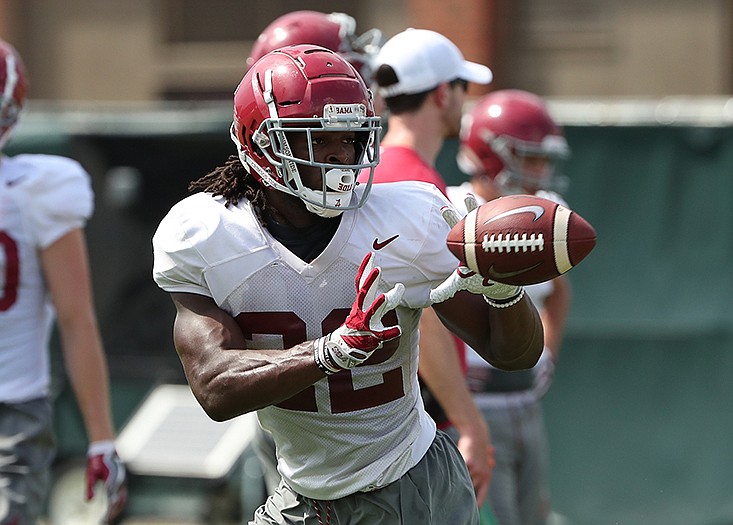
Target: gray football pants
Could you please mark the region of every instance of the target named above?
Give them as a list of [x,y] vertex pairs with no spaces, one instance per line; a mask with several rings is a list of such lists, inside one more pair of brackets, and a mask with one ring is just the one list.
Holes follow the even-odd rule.
[[42,513],[50,481],[50,470],[55,451],[55,443],[52,426],[52,407],[46,398],[27,402],[14,404],[0,403],[0,524],[25,525],[35,525]]
[[480,407],[490,429],[496,464],[492,472],[489,494],[486,504],[490,504],[499,525],[544,525],[547,521],[550,511],[550,502],[548,472],[549,452],[542,408],[539,401],[520,405],[509,403],[503,407]]
[[249,525],[464,525],[479,525],[479,515],[472,484],[465,464],[453,441],[443,432],[439,432],[422,460],[400,479],[381,489],[370,492],[361,492],[331,501],[312,500],[298,495],[282,481],[276,490],[258,510]]

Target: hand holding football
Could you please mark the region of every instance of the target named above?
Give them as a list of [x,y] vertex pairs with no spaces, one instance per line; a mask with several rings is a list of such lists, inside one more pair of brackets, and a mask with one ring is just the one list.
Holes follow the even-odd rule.
[[447,237],[448,249],[468,268],[494,281],[514,285],[527,285],[547,281],[565,273],[582,261],[596,245],[596,233],[593,227],[578,214],[551,200],[531,195],[513,195],[503,197],[487,202],[470,212],[451,229]]

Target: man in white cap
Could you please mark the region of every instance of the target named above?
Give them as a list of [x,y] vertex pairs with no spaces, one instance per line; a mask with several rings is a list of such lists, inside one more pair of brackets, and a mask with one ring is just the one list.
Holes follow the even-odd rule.
[[[493,79],[489,67],[466,60],[456,45],[440,33],[422,29],[407,29],[388,40],[377,55],[373,65],[378,96],[382,97],[389,112],[387,132],[382,140],[379,164],[375,170],[373,182],[378,183],[411,180],[433,184],[446,195],[446,184],[434,165],[446,138],[458,137],[468,82],[487,84]],[[431,307],[423,311],[420,327],[420,348],[419,369],[422,390],[428,412],[436,421],[438,427],[457,435],[457,445],[469,469],[479,506],[487,496],[493,463],[493,450],[490,443],[489,429],[474,402],[465,380],[465,349],[442,324]]]

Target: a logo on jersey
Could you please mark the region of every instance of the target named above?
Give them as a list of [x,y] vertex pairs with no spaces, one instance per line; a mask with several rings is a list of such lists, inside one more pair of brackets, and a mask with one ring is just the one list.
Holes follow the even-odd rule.
[[395,235],[383,241],[379,242],[378,238],[375,238],[373,242],[373,249],[376,250],[380,250],[399,237],[399,235]]
[[22,181],[26,178],[26,175],[21,175],[14,179],[10,179],[6,181],[6,186],[11,187],[17,184]]

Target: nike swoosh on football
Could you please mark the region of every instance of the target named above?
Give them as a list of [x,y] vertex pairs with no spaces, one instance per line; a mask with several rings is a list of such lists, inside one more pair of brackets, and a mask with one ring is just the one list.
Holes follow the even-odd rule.
[[539,266],[542,262],[538,262],[538,263],[526,268],[514,271],[506,272],[500,272],[495,270],[493,265],[489,267],[488,274],[489,272],[489,278],[499,281],[502,278],[513,277],[530,271],[534,269]]
[[544,209],[540,206],[531,205],[518,208],[512,209],[497,215],[485,221],[484,224],[501,219],[508,216],[521,213],[533,213],[535,217],[533,220],[533,222],[539,219],[544,213]]
[[376,238],[374,239],[373,244],[373,249],[376,250],[380,250],[399,237],[399,234],[397,234],[381,242]]

